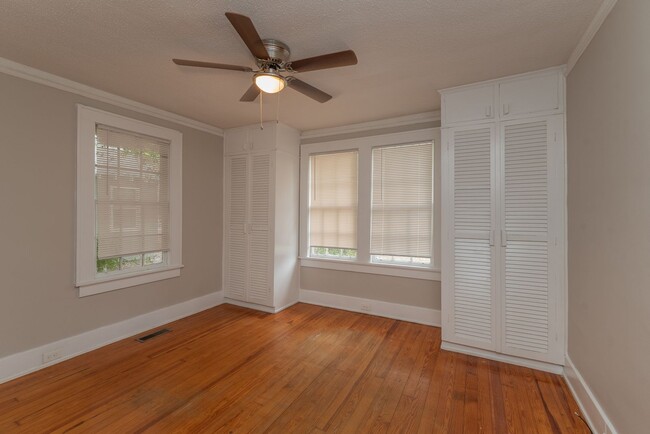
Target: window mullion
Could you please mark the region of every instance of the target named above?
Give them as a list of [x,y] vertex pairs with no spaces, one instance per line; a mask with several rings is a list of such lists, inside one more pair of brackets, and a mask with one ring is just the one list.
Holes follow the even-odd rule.
[[363,146],[359,148],[358,173],[358,198],[357,245],[358,249],[357,258],[358,262],[370,263],[370,245],[371,223],[371,196],[372,190],[371,186],[372,158],[372,150],[370,146]]

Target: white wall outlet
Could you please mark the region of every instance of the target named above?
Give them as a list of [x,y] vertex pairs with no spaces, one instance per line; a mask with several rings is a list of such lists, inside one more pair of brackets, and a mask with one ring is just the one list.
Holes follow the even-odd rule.
[[366,303],[362,303],[360,307],[361,309],[361,311],[368,312],[372,311],[371,310],[371,308],[370,304]]
[[45,364],[58,359],[62,357],[62,354],[60,349],[56,349],[51,351],[43,353],[43,364]]

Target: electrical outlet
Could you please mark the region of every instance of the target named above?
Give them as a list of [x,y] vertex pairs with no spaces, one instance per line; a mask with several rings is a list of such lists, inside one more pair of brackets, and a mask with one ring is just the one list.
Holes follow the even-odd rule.
[[62,357],[61,351],[60,349],[56,349],[45,353],[43,353],[43,364],[49,363]]
[[370,304],[364,303],[360,305],[362,311],[366,312],[370,312],[371,311],[371,307]]

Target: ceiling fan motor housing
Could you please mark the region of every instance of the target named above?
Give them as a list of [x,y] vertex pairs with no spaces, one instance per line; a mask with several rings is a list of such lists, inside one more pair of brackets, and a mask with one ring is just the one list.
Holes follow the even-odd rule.
[[290,50],[288,46],[282,42],[274,39],[264,39],[262,41],[269,55],[269,59],[258,59],[258,63],[262,62],[263,63],[267,64],[270,62],[282,66],[289,61],[290,57]]

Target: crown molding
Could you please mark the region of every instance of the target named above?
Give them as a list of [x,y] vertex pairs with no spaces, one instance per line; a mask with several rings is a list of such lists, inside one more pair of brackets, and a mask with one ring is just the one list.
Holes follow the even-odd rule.
[[568,75],[576,64],[581,56],[587,48],[594,37],[617,2],[617,0],[603,0],[599,9],[579,41],[577,45],[567,61],[567,66],[566,75]]
[[375,130],[378,129],[395,127],[419,124],[429,122],[438,121],[441,119],[439,110],[434,111],[385,119],[328,128],[309,130],[301,132],[301,139],[310,139],[352,133]]
[[49,73],[0,57],[0,72],[9,75],[89,98],[119,107],[182,125],[219,136],[223,136],[223,129],[192,119],[107,92]]

